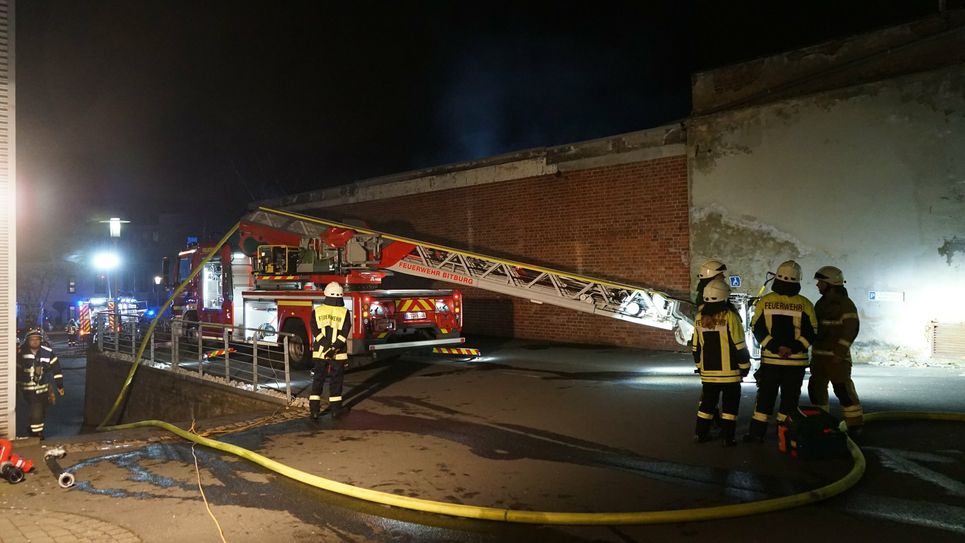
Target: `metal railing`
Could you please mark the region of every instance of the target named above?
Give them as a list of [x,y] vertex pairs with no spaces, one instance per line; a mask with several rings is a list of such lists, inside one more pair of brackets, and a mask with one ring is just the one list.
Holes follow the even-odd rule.
[[[179,373],[197,374],[201,378],[218,380],[241,389],[273,395],[283,395],[288,403],[292,402],[291,366],[289,356],[289,342],[295,336],[282,332],[272,332],[271,337],[276,341],[265,341],[265,331],[215,323],[165,319],[159,322],[149,336],[142,358],[142,364]],[[117,322],[104,317],[98,320],[92,340],[100,351],[119,353],[135,357],[151,322],[135,314],[119,314]],[[113,328],[107,322],[116,322]],[[242,341],[246,335],[252,339]]]

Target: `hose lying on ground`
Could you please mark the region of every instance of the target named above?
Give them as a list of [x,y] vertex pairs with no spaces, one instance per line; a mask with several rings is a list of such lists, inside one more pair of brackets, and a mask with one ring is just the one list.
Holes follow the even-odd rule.
[[[827,499],[846,491],[857,483],[865,471],[866,461],[859,447],[849,438],[848,447],[854,463],[852,469],[843,478],[819,488],[788,496],[743,503],[711,507],[660,511],[587,513],[563,512],[526,511],[449,503],[402,496],[354,486],[328,479],[296,469],[244,448],[196,435],[165,422],[155,419],[104,428],[112,430],[145,427],[160,427],[190,441],[239,456],[294,480],[325,490],[371,502],[413,510],[467,518],[534,524],[580,525],[615,525],[652,524],[700,521],[738,517],[788,509]],[[885,412],[867,414],[864,419],[869,422],[925,419],[947,421],[965,421],[965,414],[920,412]]]
[[58,459],[66,456],[66,451],[62,448],[55,448],[47,451],[44,455],[44,461],[48,467],[57,479],[59,486],[66,489],[74,485],[75,479],[74,475],[67,471],[59,465]]

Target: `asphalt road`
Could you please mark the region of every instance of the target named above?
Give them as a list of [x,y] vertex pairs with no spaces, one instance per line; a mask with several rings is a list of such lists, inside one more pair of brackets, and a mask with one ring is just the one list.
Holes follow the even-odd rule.
[[[484,357],[471,362],[407,356],[392,363],[352,368],[346,377],[346,396],[353,410],[346,419],[315,423],[302,419],[262,427],[222,438],[303,470],[362,487],[436,500],[519,509],[570,511],[636,511],[711,506],[804,492],[836,480],[850,469],[850,461],[799,461],[778,453],[773,434],[765,444],[722,449],[717,442],[694,444],[691,440],[699,386],[689,355],[515,341],[481,340]],[[304,486],[229,455],[197,448],[207,498],[229,541],[282,540],[369,541],[641,541],[654,540],[833,541],[849,539],[961,541],[965,533],[965,424],[932,422],[870,424],[860,439],[869,463],[860,484],[840,497],[798,509],[729,520],[649,526],[569,527],[518,525],[459,519],[374,505]],[[83,504],[86,514],[125,526],[147,541],[218,536],[198,497],[190,446],[175,441],[73,457],[79,485],[68,492],[71,505]],[[933,410],[965,412],[965,367],[887,367],[862,365],[855,368],[855,382],[866,411]],[[738,428],[742,433],[753,407],[755,385],[745,382]],[[46,504],[54,509],[61,496],[49,491]]]

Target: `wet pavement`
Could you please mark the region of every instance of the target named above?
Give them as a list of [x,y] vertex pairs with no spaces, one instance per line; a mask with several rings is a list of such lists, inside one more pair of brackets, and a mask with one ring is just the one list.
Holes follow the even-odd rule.
[[[715,442],[697,445],[690,441],[699,386],[689,355],[501,340],[482,340],[485,357],[472,361],[408,356],[394,362],[352,368],[347,376],[345,397],[353,409],[346,419],[313,422],[301,417],[222,436],[221,440],[240,445],[302,470],[343,482],[390,493],[458,503],[531,510],[584,511],[640,511],[720,505],[802,492],[836,480],[850,469],[849,461],[801,462],[778,453],[773,435],[765,444],[722,448]],[[813,541],[816,534],[796,527],[819,525],[828,538],[960,540],[965,533],[965,424],[931,422],[870,424],[861,438],[869,463],[863,482],[841,497],[795,510],[721,521],[653,526],[571,527],[516,525],[453,518],[376,505],[305,486],[236,457],[189,444],[153,430],[139,430],[140,443],[117,449],[108,448],[111,435],[96,435],[104,450],[90,446],[91,435],[70,436],[70,425],[50,423],[65,431],[49,443],[65,443],[69,454],[61,463],[75,471],[78,483],[72,490],[61,490],[43,465],[16,487],[0,482],[0,507],[11,512],[18,508],[84,516],[126,529],[144,541],[220,540],[197,487],[196,454],[207,500],[230,541],[281,540],[364,541],[519,541],[772,540],[780,528],[782,541]],[[965,412],[964,368],[894,368],[858,366],[855,381],[866,410],[943,410]],[[739,430],[745,429],[753,404],[754,384],[744,383]],[[39,461],[43,452],[38,444],[22,449]]]

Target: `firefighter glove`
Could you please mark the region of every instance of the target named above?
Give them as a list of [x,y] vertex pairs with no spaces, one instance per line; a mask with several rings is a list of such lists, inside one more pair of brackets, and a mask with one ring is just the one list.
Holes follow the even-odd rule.
[[60,397],[64,396],[65,392],[65,390],[63,387],[59,387],[57,390]]

